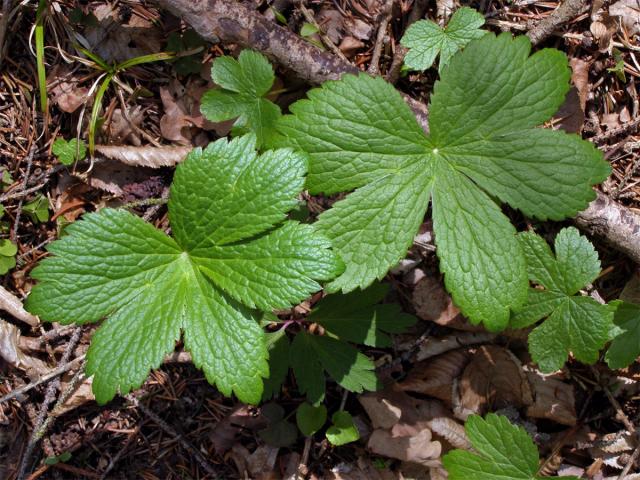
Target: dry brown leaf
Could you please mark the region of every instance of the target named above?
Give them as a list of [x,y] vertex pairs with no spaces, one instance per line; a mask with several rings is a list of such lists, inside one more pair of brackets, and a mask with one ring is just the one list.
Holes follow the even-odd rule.
[[448,417],[440,417],[432,419],[427,423],[432,432],[442,437],[454,447],[467,450],[471,449],[471,445],[465,433],[464,426],[455,421],[455,420]]
[[130,144],[136,146],[140,146],[142,142],[140,136],[139,129],[144,118],[144,112],[142,106],[135,106],[128,111],[126,116],[123,114],[122,109],[118,108],[114,110],[109,122],[103,125],[103,129],[112,143],[120,145],[123,144]]
[[118,161],[128,165],[155,168],[174,166],[182,161],[192,149],[191,147],[165,146],[160,147],[146,146],[140,147],[124,146],[96,145],[95,149],[100,154],[110,159]]
[[368,40],[371,38],[373,31],[373,27],[369,23],[365,22],[358,18],[355,17],[345,18],[344,27],[347,33],[351,36],[359,40],[364,41]]
[[435,400],[425,400],[414,398],[399,390],[397,386],[391,386],[377,392],[371,392],[358,396],[359,401],[367,413],[374,428],[391,428],[398,423],[426,425],[428,421],[434,418],[448,415],[448,412],[441,403]]
[[250,478],[258,480],[267,480],[280,478],[279,477],[278,473],[274,471],[279,449],[280,448],[267,445],[260,445],[247,459],[247,469],[250,475]]
[[576,86],[572,86],[566,96],[565,100],[556,113],[552,120],[555,126],[569,133],[581,133],[585,119],[585,114],[581,102],[580,95]]
[[479,348],[474,354],[459,380],[453,394],[453,410],[456,417],[465,420],[471,414],[483,414],[489,411],[509,406],[518,408],[531,405],[533,401],[531,389],[529,382],[520,362],[509,350],[498,346],[486,345]]
[[619,17],[629,36],[631,36],[640,33],[640,0],[620,0],[609,7],[609,14],[612,16]]
[[551,375],[544,375],[536,370],[529,370],[526,372],[533,394],[533,404],[527,408],[527,416],[535,418],[545,418],[564,425],[572,426],[576,424],[575,400],[573,387],[569,384]]
[[50,368],[41,360],[27,355],[20,349],[20,331],[15,325],[0,319],[0,357],[9,364],[23,371],[32,379],[36,379],[49,372]]
[[346,57],[350,58],[354,56],[360,49],[364,48],[365,44],[351,36],[345,36],[342,40],[338,48],[344,53]]
[[79,77],[75,76],[70,67],[63,63],[56,63],[47,78],[47,91],[52,103],[60,108],[63,112],[72,113],[75,111],[87,101],[89,90],[87,87],[79,86]]
[[571,81],[577,90],[580,101],[580,105],[583,111],[586,111],[586,103],[588,99],[589,91],[589,70],[591,66],[591,62],[585,61],[576,57],[570,58],[570,63],[572,72],[571,77]]
[[344,32],[344,18],[338,10],[331,8],[322,8],[315,17],[318,24],[322,30],[335,45],[339,44]]
[[39,319],[25,310],[21,301],[14,295],[3,287],[0,285],[0,310],[5,311],[17,319],[22,321],[33,327],[40,325]]
[[620,295],[620,299],[629,302],[633,303],[640,304],[640,269],[636,269],[629,280],[626,284],[623,290]]
[[[85,378],[85,379],[74,388],[73,392],[55,411],[55,415],[58,416],[77,408],[87,403],[96,400],[92,390],[92,383],[93,377]],[[67,374],[63,379],[61,386],[61,390],[64,392],[68,387],[68,383],[71,379],[72,375]]]
[[223,454],[232,448],[238,435],[245,429],[256,430],[266,427],[267,423],[266,419],[259,412],[255,407],[245,405],[241,405],[232,410],[229,414],[215,425],[211,434],[211,441],[217,454]]
[[375,454],[404,461],[416,463],[428,466],[436,466],[440,457],[442,449],[440,442],[432,441],[432,436],[431,432],[428,428],[424,428],[411,435],[398,436],[396,432],[380,429],[375,430],[370,437],[367,446],[369,450]]
[[190,145],[194,133],[190,130],[194,124],[190,116],[184,101],[184,93],[178,94],[171,86],[165,87],[160,87],[160,94],[165,113],[161,118],[160,123],[160,130],[163,137],[168,140],[184,145]]
[[453,334],[443,337],[430,337],[420,345],[419,350],[416,356],[416,360],[421,361],[461,347],[489,343],[495,340],[497,334],[485,332],[457,332]]
[[451,406],[452,400],[452,387],[454,382],[463,372],[470,360],[472,355],[466,349],[457,349],[445,353],[436,357],[416,363],[405,379],[398,386],[405,391],[415,392],[431,396],[442,400]]
[[113,161],[107,161],[96,163],[91,173],[90,182],[91,186],[111,193],[122,198],[126,201],[132,201],[140,199],[149,198],[160,195],[163,188],[163,183],[162,178],[158,176],[156,170],[146,167],[136,167]]
[[89,46],[91,51],[97,54],[108,63],[119,62],[138,56],[160,52],[162,48],[163,34],[161,30],[148,19],[132,14],[128,20],[124,23],[119,13],[119,8],[106,3],[97,6],[92,11],[98,21],[97,26],[88,26],[84,32],[84,37]]

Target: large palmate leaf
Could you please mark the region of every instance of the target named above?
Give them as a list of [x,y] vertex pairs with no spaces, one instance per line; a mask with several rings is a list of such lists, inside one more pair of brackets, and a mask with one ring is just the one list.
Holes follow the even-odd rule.
[[124,394],[143,383],[151,368],[157,368],[183,334],[185,346],[191,353],[195,364],[204,370],[207,379],[228,396],[232,391],[244,402],[259,402],[262,392],[262,378],[268,375],[267,351],[256,307],[265,309],[290,307],[321,288],[318,281],[330,279],[340,272],[341,263],[329,249],[330,242],[310,226],[284,220],[303,186],[306,163],[304,156],[285,149],[255,155],[255,136],[249,135],[231,141],[219,140],[203,150],[196,148],[177,169],[168,206],[173,238],[125,210],[106,209],[90,214],[67,228],[68,235],[53,243],[49,249],[53,256],[46,259],[33,271],[33,277],[39,280],[27,300],[27,309],[50,321],[85,323],[108,317],[95,334],[87,356],[87,372],[94,375],[93,388],[98,402],[108,401],[119,391]]
[[609,170],[601,155],[589,142],[563,132],[537,128],[555,113],[568,91],[570,74],[565,55],[556,50],[546,49],[529,56],[531,47],[528,38],[487,34],[453,57],[435,86],[430,108],[429,135],[425,135],[397,90],[380,78],[347,75],[340,80],[327,82],[290,107],[293,114],[282,118],[278,128],[286,138],[284,142],[308,153],[311,158],[307,186],[312,193],[330,194],[355,190],[319,217],[318,227],[327,234],[347,266],[344,273],[331,283],[328,289],[348,291],[365,287],[380,278],[406,254],[431,199],[437,250],[446,284],[459,308],[475,323],[483,322],[489,329],[498,330],[508,325],[510,310],[523,304],[527,296],[527,277],[524,256],[515,236],[516,232],[495,201],[502,201],[534,218],[558,220],[575,214],[595,198],[591,186],[607,177]]

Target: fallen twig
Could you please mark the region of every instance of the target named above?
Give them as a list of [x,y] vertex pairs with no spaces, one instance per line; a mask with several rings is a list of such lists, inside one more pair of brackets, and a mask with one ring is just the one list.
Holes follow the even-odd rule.
[[304,17],[307,22],[311,24],[317,29],[321,39],[324,44],[330,49],[340,58],[347,63],[349,61],[343,53],[326,34],[320,25],[317,23],[313,14],[306,6],[304,2],[300,2],[298,6]]
[[578,213],[576,220],[577,225],[591,234],[602,237],[613,247],[629,256],[635,262],[640,264],[640,215],[632,210],[621,205],[602,193],[598,193],[597,198],[583,211]]
[[380,74],[379,65],[382,49],[385,43],[385,38],[388,25],[392,14],[393,0],[386,0],[383,8],[382,17],[378,30],[375,44],[369,66],[367,72],[371,75],[376,75]]
[[565,0],[548,16],[543,19],[530,29],[527,35],[530,39],[533,45],[536,45],[550,37],[558,27],[578,16],[589,8],[589,3],[585,0]]
[[14,295],[1,286],[0,287],[0,309],[5,311],[17,319],[22,321],[33,327],[37,327],[40,323],[38,318],[25,310],[22,302]]

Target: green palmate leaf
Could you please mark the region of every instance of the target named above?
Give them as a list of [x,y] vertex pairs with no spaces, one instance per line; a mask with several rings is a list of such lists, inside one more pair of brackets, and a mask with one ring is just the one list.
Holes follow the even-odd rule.
[[201,111],[208,120],[218,122],[237,118],[234,132],[244,133],[250,130],[256,134],[258,141],[258,146],[269,145],[275,134],[275,124],[281,115],[280,108],[272,102],[264,98],[271,88],[275,79],[271,65],[263,55],[249,50],[243,50],[236,61],[231,57],[223,56],[215,60],[212,67],[212,78],[221,88],[208,91],[203,95],[201,103]]
[[591,243],[571,226],[562,230],[557,236],[555,242],[555,256],[545,241],[533,232],[525,232],[518,235],[526,257],[530,279],[546,289],[530,289],[527,303],[515,311],[510,325],[515,328],[524,328],[546,317],[546,321],[529,333],[529,349],[533,359],[538,363],[542,371],[547,372],[561,368],[571,351],[578,360],[588,363],[597,361],[599,351],[609,339],[609,333],[612,328],[613,308],[600,304],[591,298],[575,295],[580,289],[593,281],[600,273],[600,261]]
[[327,288],[346,292],[365,287],[381,277],[406,255],[431,199],[438,253],[447,286],[457,304],[474,323],[482,322],[494,331],[506,327],[511,309],[524,304],[527,294],[527,277],[524,256],[515,231],[496,203],[496,199],[539,219],[562,219],[582,210],[595,195],[590,186],[605,179],[610,169],[593,145],[576,136],[536,127],[550,118],[563,102],[571,78],[566,58],[560,51],[547,49],[529,56],[531,45],[527,38],[487,34],[454,56],[434,88],[429,117],[430,136],[426,136],[398,92],[381,78],[346,76],[309,92],[308,98],[291,105],[292,115],[281,118],[278,129],[286,136],[286,143],[310,154],[308,186],[311,193],[335,193],[356,190],[320,216],[317,226],[330,237],[347,267]]
[[357,440],[361,437],[350,413],[343,411],[338,411],[332,415],[332,426],[327,429],[326,436],[330,443],[335,446],[340,446]]
[[[233,392],[244,402],[259,402],[262,392],[262,377],[268,376],[266,347],[259,321],[262,314],[250,308],[256,305],[289,305],[297,303],[320,285],[315,282],[336,276],[342,267],[329,249],[329,242],[310,227],[288,222],[279,225],[301,189],[306,159],[287,150],[270,151],[258,158],[255,153],[255,137],[251,135],[228,142],[224,138],[204,150],[197,149],[177,168],[168,206],[174,239],[126,211],[105,209],[67,227],[68,235],[52,244],[49,249],[52,254],[32,272],[38,281],[27,301],[27,307],[45,320],[84,323],[107,319],[95,334],[87,356],[87,372],[94,375],[93,388],[98,402],[109,401],[118,390],[123,394],[142,384],[151,368],[157,368],[183,332],[185,347],[191,352],[194,362],[225,395]],[[264,289],[234,287],[220,280],[217,268],[233,276],[239,285],[253,285],[263,274],[271,292]],[[269,250],[275,237],[278,249]]]
[[270,399],[279,393],[280,389],[286,378],[289,368],[289,353],[290,343],[284,329],[275,332],[266,334],[266,343],[269,355],[269,376],[264,381],[264,388],[262,400],[265,401]]
[[285,411],[279,404],[271,403],[262,407],[262,414],[268,421],[268,427],[258,432],[260,436],[268,445],[281,448],[290,446],[294,443],[298,435],[298,433],[295,425],[285,419]]
[[479,29],[485,22],[483,15],[468,7],[462,7],[453,14],[447,26],[443,28],[433,21],[427,20],[421,20],[414,23],[409,27],[401,40],[401,44],[410,49],[405,58],[405,64],[414,70],[425,70],[431,67],[437,55],[440,54],[439,68],[441,69],[448,64],[452,56],[459,50],[463,48],[471,41],[480,38],[488,32]]
[[[463,450],[454,450],[446,454],[443,458],[443,464],[449,475],[449,480],[542,480],[542,476],[538,475],[539,467],[539,456],[537,448],[525,430],[510,423],[505,417],[492,414],[488,414],[485,419],[475,415],[469,417],[465,425],[465,431],[475,451],[474,453]],[[567,480],[579,480],[571,476]]]
[[309,317],[310,321],[321,324],[325,329],[342,340],[377,347],[391,347],[391,340],[388,333],[401,333],[416,322],[416,318],[411,315],[402,313],[399,304],[378,304],[385,296],[389,289],[387,284],[376,283],[364,291],[353,292],[345,295],[330,295],[321,300],[316,306]]
[[341,386],[350,391],[360,393],[365,390],[377,390],[377,379],[374,372],[374,365],[368,358],[351,345],[327,336],[317,336],[302,332],[297,334],[291,345],[290,354],[290,361],[300,392],[305,393],[310,403],[317,404],[324,398],[325,390],[325,372]]
[[311,436],[316,432],[322,428],[326,421],[327,415],[327,411],[325,405],[314,406],[307,403],[301,403],[296,411],[296,420],[299,430],[306,436]]
[[610,368],[617,369],[626,367],[633,363],[640,354],[640,305],[627,302],[615,301],[612,306],[615,310],[614,319],[614,323],[619,330],[611,343],[606,355],[606,360]]
[[52,147],[52,152],[62,164],[69,165],[77,161],[84,159],[87,151],[85,143],[81,140],[79,141],[75,138],[68,141],[63,138],[57,138]]

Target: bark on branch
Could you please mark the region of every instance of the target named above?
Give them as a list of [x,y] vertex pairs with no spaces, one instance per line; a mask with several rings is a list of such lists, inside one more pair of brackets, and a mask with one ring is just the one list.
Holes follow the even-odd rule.
[[[214,42],[235,43],[261,52],[282,66],[293,71],[302,79],[317,86],[327,80],[337,79],[345,73],[359,73],[359,68],[327,52],[321,51],[292,32],[276,24],[234,0],[155,0],[157,4],[181,18],[205,39]],[[576,223],[589,233],[604,237],[614,248],[619,249],[640,265],[640,215],[599,193],[598,198],[577,216]],[[547,24],[557,23],[557,18],[577,15],[582,9],[584,2],[580,0],[566,0],[548,22],[542,22],[530,35],[535,44],[548,35]],[[405,96],[420,123],[426,131],[427,113],[425,105]]]

